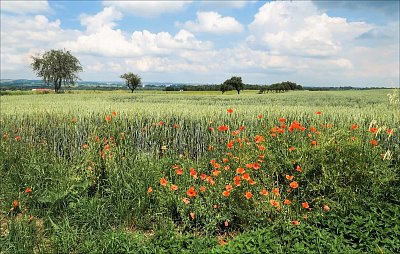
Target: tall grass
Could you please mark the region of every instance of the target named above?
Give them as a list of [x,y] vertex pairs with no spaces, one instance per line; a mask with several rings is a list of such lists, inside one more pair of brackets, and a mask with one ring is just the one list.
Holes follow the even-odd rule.
[[[222,253],[214,236],[236,234],[256,228],[271,227],[271,231],[255,233],[260,235],[285,234],[291,230],[298,234],[321,228],[333,229],[332,222],[347,232],[321,231],[326,237],[337,237],[338,242],[331,250],[344,247],[349,249],[370,252],[380,248],[395,252],[399,250],[398,231],[392,234],[381,232],[387,238],[368,243],[373,237],[361,235],[360,226],[352,227],[343,219],[355,213],[378,207],[385,213],[399,213],[393,208],[399,204],[399,113],[397,108],[389,106],[385,90],[371,91],[329,92],[297,92],[261,95],[249,93],[229,95],[190,93],[169,94],[163,93],[152,94],[143,92],[132,94],[114,93],[78,94],[14,95],[2,96],[0,157],[1,161],[1,250],[7,253],[20,252],[96,252],[148,252],[194,250],[197,243]],[[280,237],[280,247],[275,250],[290,251],[283,245],[299,248]],[[386,216],[378,230],[397,224]],[[360,219],[374,221],[376,214],[365,212]],[[176,238],[176,242],[166,241],[168,237]],[[178,237],[170,231],[182,234]]]

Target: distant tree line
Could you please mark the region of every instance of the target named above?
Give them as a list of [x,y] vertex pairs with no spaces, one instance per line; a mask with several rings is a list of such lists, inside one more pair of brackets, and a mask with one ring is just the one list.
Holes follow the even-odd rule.
[[294,82],[286,81],[287,82],[275,83],[270,85],[262,86],[264,87],[260,88],[259,93],[272,92],[285,92],[291,90],[303,90],[303,88],[302,86],[295,83]]

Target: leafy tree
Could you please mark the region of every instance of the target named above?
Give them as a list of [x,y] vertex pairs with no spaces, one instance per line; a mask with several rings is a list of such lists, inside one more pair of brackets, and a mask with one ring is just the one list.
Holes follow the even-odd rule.
[[134,90],[141,85],[141,77],[138,75],[134,74],[130,72],[128,73],[126,73],[120,76],[120,78],[125,79],[125,82],[128,87],[132,92],[132,94]]
[[229,79],[225,81],[224,82],[221,87],[224,86],[230,87],[234,88],[237,92],[238,94],[241,92],[239,91],[244,89],[244,85],[241,77],[234,76]]
[[220,85],[220,90],[222,93],[223,94],[227,91],[233,90],[232,89],[232,87],[226,84],[225,85],[225,81],[224,83]]
[[31,67],[38,77],[42,77],[44,82],[48,85],[51,83],[54,85],[55,92],[58,93],[60,89],[62,84],[74,84],[79,78],[76,73],[83,71],[82,67],[78,59],[72,55],[69,51],[61,50],[51,50],[46,52],[42,55],[32,57],[33,61]]

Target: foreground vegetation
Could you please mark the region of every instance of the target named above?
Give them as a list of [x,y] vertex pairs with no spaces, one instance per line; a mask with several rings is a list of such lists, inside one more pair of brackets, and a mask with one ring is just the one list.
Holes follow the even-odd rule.
[[389,104],[386,90],[371,91],[313,92],[302,91],[279,94],[260,94],[245,91],[238,96],[231,92],[221,95],[217,93],[108,93],[34,94],[8,95],[1,98],[1,136],[0,253],[111,253],[122,252],[145,253],[203,252],[222,253],[324,253],[329,252],[352,253],[400,253],[400,182],[399,112],[398,107]]

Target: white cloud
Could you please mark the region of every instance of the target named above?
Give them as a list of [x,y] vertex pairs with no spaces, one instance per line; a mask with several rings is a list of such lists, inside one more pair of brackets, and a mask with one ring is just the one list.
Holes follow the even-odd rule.
[[106,7],[100,12],[93,16],[91,16],[84,14],[80,16],[80,21],[82,26],[85,26],[88,32],[92,32],[100,30],[105,27],[108,28],[114,28],[117,24],[113,21],[120,20],[122,17],[122,13],[112,7]]
[[238,9],[244,8],[247,4],[251,3],[255,3],[257,1],[248,1],[250,0],[242,1],[232,1],[228,0],[218,1],[212,0],[214,1],[203,1],[201,2],[201,6],[205,7],[209,7],[211,9],[225,9],[229,8]]
[[3,11],[9,12],[13,13],[18,14],[29,14],[27,13],[35,14],[39,13],[48,12],[51,10],[49,5],[47,1],[37,1],[33,0],[29,1],[9,0],[6,1],[1,1],[0,7],[2,12]]
[[239,33],[244,30],[243,25],[238,22],[235,18],[231,17],[222,17],[219,13],[215,12],[197,12],[197,17],[196,21],[188,21],[182,24],[178,23],[177,25],[182,27],[193,32],[202,32],[218,34],[222,34]]
[[135,16],[148,17],[156,17],[163,13],[171,13],[179,11],[185,8],[191,1],[152,1],[146,0],[144,1],[103,1],[103,6],[111,6],[125,13],[128,13]]
[[99,71],[103,69],[104,66],[105,65],[99,62],[96,62],[96,63],[92,65],[88,65],[87,68],[88,70],[93,71]]
[[334,56],[343,49],[343,45],[374,27],[364,22],[348,22],[345,18],[331,17],[324,13],[322,13],[310,2],[295,2],[270,2],[261,7],[249,27],[251,34],[248,38],[248,41],[265,48],[276,54],[296,55],[314,57],[323,57]]

